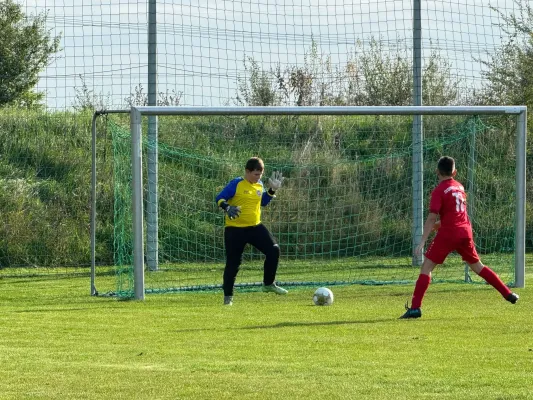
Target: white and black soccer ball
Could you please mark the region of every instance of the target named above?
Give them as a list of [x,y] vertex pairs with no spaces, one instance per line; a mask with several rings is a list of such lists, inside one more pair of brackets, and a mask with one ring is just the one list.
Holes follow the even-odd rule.
[[333,304],[334,298],[333,292],[329,289],[325,287],[319,287],[315,292],[313,296],[313,301],[315,305],[322,306],[329,306]]

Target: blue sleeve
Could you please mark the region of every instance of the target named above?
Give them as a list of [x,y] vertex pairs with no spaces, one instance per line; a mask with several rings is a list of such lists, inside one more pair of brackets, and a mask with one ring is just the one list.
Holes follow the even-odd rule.
[[[261,201],[261,206],[266,207],[270,202],[275,196],[274,195],[270,195],[263,187],[263,191]],[[261,183],[262,185],[262,182]]]
[[237,185],[242,179],[243,178],[235,178],[226,185],[222,190],[216,197],[216,202],[218,207],[222,201],[226,201],[230,199],[235,196]]

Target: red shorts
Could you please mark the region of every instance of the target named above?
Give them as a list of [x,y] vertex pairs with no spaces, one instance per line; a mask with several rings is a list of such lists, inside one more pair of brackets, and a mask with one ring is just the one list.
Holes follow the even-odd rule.
[[461,238],[451,237],[437,233],[425,254],[425,257],[437,264],[442,264],[448,255],[453,251],[457,251],[462,257],[463,261],[469,264],[474,264],[480,260],[476,250],[474,242],[472,238],[465,237]]

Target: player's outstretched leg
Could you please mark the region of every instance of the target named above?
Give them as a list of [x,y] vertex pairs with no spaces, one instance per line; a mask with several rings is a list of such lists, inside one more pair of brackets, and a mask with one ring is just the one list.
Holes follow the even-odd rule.
[[480,262],[475,264],[471,265],[471,269],[475,272],[498,291],[504,299],[508,301],[513,304],[517,302],[519,298],[518,294],[512,292],[494,271],[488,267],[480,263]]

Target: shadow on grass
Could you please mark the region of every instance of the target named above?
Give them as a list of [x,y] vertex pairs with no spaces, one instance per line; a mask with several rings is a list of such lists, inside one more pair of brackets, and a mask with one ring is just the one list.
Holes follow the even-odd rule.
[[309,326],[321,326],[342,325],[365,324],[389,322],[397,318],[381,318],[379,319],[360,320],[354,321],[338,321],[316,322],[283,322],[272,325],[253,326],[238,328],[243,330],[264,329],[270,329],[290,327]]
[[6,311],[9,313],[16,313],[14,314],[22,313],[51,313],[64,312],[79,311],[92,310],[95,308],[87,307],[78,307],[76,308],[66,308],[44,309],[33,309],[15,310]]
[[106,304],[105,307],[100,307],[97,303],[95,306],[79,307],[52,308],[35,308],[19,309],[21,310],[14,309],[2,311],[6,314],[11,313],[17,314],[32,313],[59,313],[68,312],[91,311],[97,311],[101,309],[105,311],[111,309],[118,309],[122,311],[123,307],[119,305],[112,305]]
[[338,321],[316,322],[283,322],[271,325],[263,325],[234,328],[233,327],[227,328],[194,328],[178,329],[174,332],[186,332],[228,330],[247,330],[270,329],[293,327],[320,326],[343,325],[366,324],[389,322],[396,320],[397,318],[394,317],[390,318],[385,318],[369,320],[349,321]]

